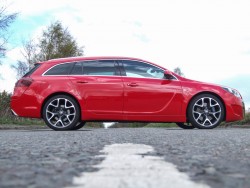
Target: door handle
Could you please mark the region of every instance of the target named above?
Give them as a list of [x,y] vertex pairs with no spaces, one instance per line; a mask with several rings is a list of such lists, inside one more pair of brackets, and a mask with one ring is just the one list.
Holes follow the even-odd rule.
[[133,87],[137,87],[139,85],[136,83],[130,83],[126,85],[129,85],[127,86]]
[[82,84],[88,83],[88,81],[77,81],[77,83]]

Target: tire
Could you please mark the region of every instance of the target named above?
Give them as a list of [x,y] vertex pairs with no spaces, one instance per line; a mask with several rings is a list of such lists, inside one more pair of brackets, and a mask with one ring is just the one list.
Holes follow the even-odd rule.
[[185,129],[192,129],[196,128],[196,127],[189,123],[176,123],[180,128]]
[[45,104],[43,108],[43,118],[47,126],[54,130],[59,131],[69,130],[73,130],[79,121],[80,119],[80,109],[78,103],[72,97],[65,95],[56,95],[58,96],[51,97]]
[[84,125],[85,127],[86,122],[80,121],[82,122],[80,122],[73,128],[72,129],[72,130],[76,130],[81,129]]
[[202,94],[193,98],[190,103],[188,107],[188,118],[190,123],[197,128],[202,129],[211,129],[216,127],[221,123],[224,118],[225,114],[225,109],[223,104],[221,100],[217,97],[211,94]]

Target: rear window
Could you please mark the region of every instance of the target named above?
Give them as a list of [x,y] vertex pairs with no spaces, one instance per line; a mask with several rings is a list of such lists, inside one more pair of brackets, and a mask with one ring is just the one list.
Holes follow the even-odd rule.
[[53,67],[47,71],[44,75],[67,75],[71,72],[72,66],[73,68],[74,63],[63,63],[65,64],[60,64]]
[[120,75],[120,73],[117,67],[117,63],[115,61],[111,60],[101,60],[97,61],[91,61],[77,62],[72,70],[71,75],[83,75],[100,76],[107,76]]
[[83,65],[83,71],[84,75],[101,75],[105,76],[118,75],[117,68],[115,66],[115,62],[112,60],[102,60],[100,61],[94,61],[84,62]]
[[37,63],[38,64],[35,64],[33,68],[28,71],[23,77],[28,77],[29,76],[39,68],[41,64]]

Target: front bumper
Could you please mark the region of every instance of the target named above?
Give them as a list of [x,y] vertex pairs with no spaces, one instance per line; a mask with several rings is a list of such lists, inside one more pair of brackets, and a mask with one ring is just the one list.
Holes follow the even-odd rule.
[[226,105],[226,120],[227,122],[238,121],[244,119],[245,115],[245,105],[242,99],[238,98],[235,97],[235,98],[228,103],[228,105]]

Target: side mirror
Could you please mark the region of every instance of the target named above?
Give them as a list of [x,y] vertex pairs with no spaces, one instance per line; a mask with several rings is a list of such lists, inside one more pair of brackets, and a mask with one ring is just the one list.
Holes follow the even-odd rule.
[[167,70],[165,70],[164,73],[164,78],[168,80],[172,80],[176,78],[172,75],[171,71]]
[[166,75],[172,75],[172,74],[169,70],[165,70],[164,73]]

